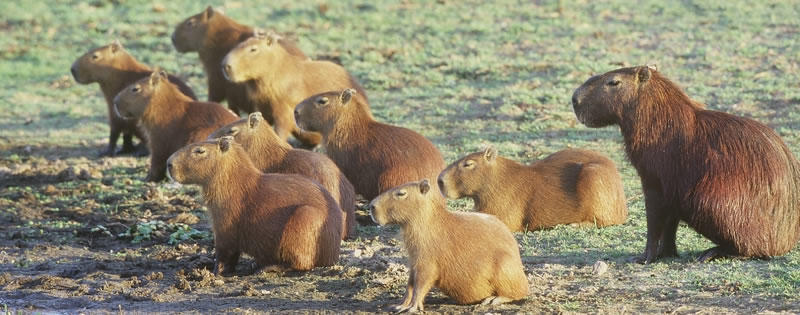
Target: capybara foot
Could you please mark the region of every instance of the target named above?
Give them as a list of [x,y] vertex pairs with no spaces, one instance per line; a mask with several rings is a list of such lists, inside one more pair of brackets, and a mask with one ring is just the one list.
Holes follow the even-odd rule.
[[397,313],[401,313],[405,312],[412,313],[417,313],[423,311],[423,306],[421,305],[412,305],[408,306],[404,305],[400,304],[402,305],[397,305],[392,307],[393,310]]
[[717,246],[709,249],[703,252],[697,259],[697,261],[702,263],[709,262],[716,259],[723,258],[727,258],[732,256],[721,248],[722,247]]
[[507,297],[497,296],[491,296],[484,299],[481,303],[481,305],[497,305],[502,304],[513,301],[513,299]]
[[137,149],[135,146],[131,145],[123,145],[123,147],[116,152],[116,155],[130,154],[134,154],[135,155],[137,151]]
[[136,157],[144,157],[150,154],[150,153],[147,147],[143,142],[142,144],[140,144],[133,154]]
[[263,267],[260,271],[260,272],[269,273],[282,273],[290,270],[292,269],[279,265],[271,265]]
[[98,156],[101,157],[114,157],[116,153],[114,149],[113,148],[109,146],[108,148],[98,153]]

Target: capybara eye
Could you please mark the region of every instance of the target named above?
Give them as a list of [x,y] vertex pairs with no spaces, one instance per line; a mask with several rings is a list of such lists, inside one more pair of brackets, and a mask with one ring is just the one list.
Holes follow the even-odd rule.
[[233,135],[234,135],[238,134],[239,130],[237,127],[232,127],[228,132],[228,134]]
[[136,86],[132,87],[131,91],[135,93],[137,93],[141,91],[141,88],[139,86]]
[[467,160],[463,162],[463,167],[466,168],[471,169],[469,168],[474,168],[475,164],[475,161],[471,160]]
[[92,60],[96,60],[99,59],[100,56],[99,55],[95,53],[95,54],[92,55]]
[[316,105],[327,105],[329,101],[330,100],[326,97],[320,97],[322,98],[318,98],[316,103],[318,104]]
[[187,23],[188,26],[194,26],[195,22],[193,19],[192,20],[188,20]]
[[251,54],[252,53],[257,52],[257,50],[258,50],[256,46],[252,46],[250,49]]
[[407,194],[408,193],[404,190],[400,190],[396,192],[395,193],[395,197],[398,198],[405,198]]
[[616,86],[620,84],[621,82],[621,81],[617,79],[614,79],[610,81],[607,84],[610,86]]
[[205,148],[201,147],[196,147],[192,152],[197,155],[201,155],[205,153],[207,153],[206,152]]

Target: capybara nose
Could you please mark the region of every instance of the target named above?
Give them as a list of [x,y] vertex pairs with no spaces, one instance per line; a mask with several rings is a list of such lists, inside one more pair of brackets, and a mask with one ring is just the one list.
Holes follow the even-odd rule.
[[171,41],[173,45],[174,47],[176,43],[175,34],[172,34],[171,37]]
[[223,66],[223,70],[225,75],[229,80],[230,78],[230,73],[232,72],[232,68],[230,64],[226,64]]
[[442,193],[444,193],[445,189],[444,190],[445,185],[444,187],[445,184],[441,176],[437,179],[437,183],[439,188]]
[[167,168],[167,172],[171,174],[171,172],[173,168],[173,163],[170,161],[168,161]]
[[572,97],[572,105],[578,105],[578,100],[579,102],[578,98],[577,93],[574,93]]
[[299,110],[296,108],[295,107],[294,114],[295,119],[297,122],[298,117],[299,119],[300,114]]
[[75,66],[72,66],[70,69],[71,73],[73,77],[73,78],[77,78],[76,72],[77,73]]

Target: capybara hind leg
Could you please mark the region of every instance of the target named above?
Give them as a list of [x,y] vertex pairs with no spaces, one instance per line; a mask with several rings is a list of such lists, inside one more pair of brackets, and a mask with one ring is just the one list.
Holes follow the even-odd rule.
[[150,153],[148,148],[146,142],[140,142],[136,150],[133,154],[134,156],[138,157],[142,157],[146,156]]
[[118,152],[117,150],[116,154],[124,154],[133,153],[136,151],[136,147],[133,144],[133,134],[129,133],[123,133],[122,138],[123,136],[123,143],[122,147]]
[[502,304],[513,301],[513,299],[508,297],[496,296],[491,296],[484,299],[481,303],[481,305],[497,305]]
[[238,262],[240,254],[239,252],[231,251],[221,250],[217,246],[217,251],[215,259],[215,263],[214,272],[215,275],[229,275],[235,272],[236,266]]
[[[325,217],[321,215],[322,211],[309,206],[301,206],[296,209],[287,222],[284,228],[280,244],[280,261],[286,264],[292,269],[300,271],[310,270],[314,267],[317,257],[320,253],[320,243],[324,241],[321,232]],[[338,234],[335,236],[340,239]]]
[[723,248],[719,246],[717,246],[704,251],[697,259],[698,262],[709,262],[713,260],[723,258],[727,258],[735,256],[722,249]]
[[117,142],[121,133],[120,127],[116,127],[112,124],[109,136],[109,142],[107,148],[99,153],[99,157],[109,156],[113,157],[116,153],[116,148]]
[[147,175],[144,181],[152,182],[156,182],[160,181],[164,179],[166,174],[166,163],[167,157],[164,157],[163,154],[153,153],[150,160],[151,164]]

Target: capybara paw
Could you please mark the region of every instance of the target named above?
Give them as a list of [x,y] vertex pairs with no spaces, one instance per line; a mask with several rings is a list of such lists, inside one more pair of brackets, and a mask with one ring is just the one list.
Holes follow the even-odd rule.
[[409,311],[410,307],[410,306],[402,304],[398,305],[396,305],[391,307],[392,310],[397,313],[401,313],[404,312]]
[[630,262],[640,264],[649,264],[655,261],[655,259],[653,258],[651,258],[646,255],[640,255],[642,256],[637,256],[630,259]]
[[164,176],[155,175],[151,174],[148,174],[144,179],[144,181],[149,182],[158,182],[164,179]]
[[703,252],[697,259],[697,261],[702,263],[709,262],[716,259],[729,257],[730,255],[722,250],[720,247],[713,247]]
[[506,297],[498,296],[491,296],[484,299],[481,303],[481,305],[497,305],[505,303],[512,301],[512,299]]
[[116,152],[117,155],[128,154],[135,153],[136,151],[136,147],[132,146],[124,146],[117,151]]
[[280,265],[271,265],[263,267],[260,271],[260,272],[271,273],[282,273],[289,270],[290,269]]
[[98,153],[98,156],[101,157],[114,157],[116,153],[113,148],[108,148]]

